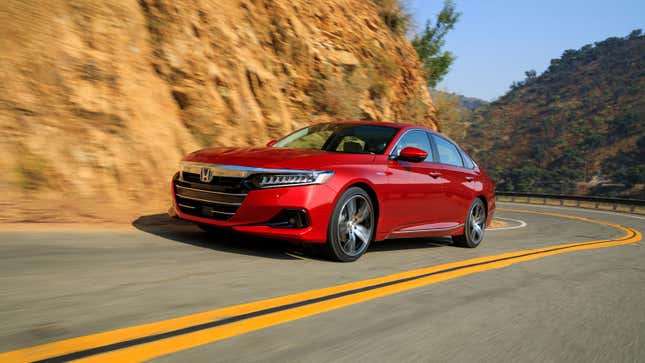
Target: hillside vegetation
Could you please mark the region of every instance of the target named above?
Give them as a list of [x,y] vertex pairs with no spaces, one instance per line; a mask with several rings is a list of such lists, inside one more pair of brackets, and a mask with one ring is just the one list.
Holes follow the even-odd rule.
[[488,105],[488,102],[474,97],[468,97],[458,94],[440,90],[430,89],[431,96],[436,113],[437,119],[440,124],[442,132],[447,134],[456,139],[464,139],[468,127],[468,120],[472,118],[473,113],[485,106]]
[[539,76],[530,70],[525,80],[514,84],[509,92],[496,101],[481,109],[461,123],[464,132],[456,132],[452,135],[464,144],[474,156],[496,179],[499,190],[562,193],[584,193],[644,197],[645,163],[645,38],[639,30],[623,38],[610,38],[592,45],[587,45],[578,50],[568,50],[558,59],[554,59],[546,71]]
[[225,1],[149,0],[81,1],[75,0],[29,1],[7,0],[0,2],[0,154],[0,187],[2,194],[0,221],[31,220],[127,219],[145,212],[162,212],[169,204],[169,181],[183,155],[202,146],[236,146],[259,145],[312,122],[351,119],[371,119],[383,121],[406,121],[436,127],[435,117],[418,56],[404,34],[406,18],[395,1],[331,0],[229,0]]

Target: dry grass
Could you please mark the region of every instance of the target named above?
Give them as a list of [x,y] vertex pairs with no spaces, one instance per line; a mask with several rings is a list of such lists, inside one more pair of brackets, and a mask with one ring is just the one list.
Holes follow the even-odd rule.
[[325,114],[338,119],[356,119],[360,118],[361,112],[359,105],[362,95],[368,87],[365,79],[359,72],[355,71],[350,74],[341,76],[335,75],[321,76],[315,79],[310,90],[309,94],[313,101],[315,113]]
[[397,35],[405,35],[408,31],[412,23],[412,16],[408,13],[403,5],[397,0],[374,0],[374,3],[379,7],[379,15],[392,32]]
[[19,145],[16,153],[17,163],[15,164],[14,171],[15,176],[14,181],[17,186],[22,190],[26,192],[35,191],[39,189],[50,185],[49,180],[45,172],[48,168],[48,163],[46,159],[32,152],[23,145]]

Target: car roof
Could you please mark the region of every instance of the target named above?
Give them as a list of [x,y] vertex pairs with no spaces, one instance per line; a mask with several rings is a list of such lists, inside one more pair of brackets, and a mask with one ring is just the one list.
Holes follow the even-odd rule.
[[322,122],[317,124],[344,124],[367,125],[377,125],[394,127],[400,129],[404,130],[411,129],[422,129],[438,135],[448,140],[454,144],[458,145],[455,141],[448,136],[439,131],[430,128],[426,126],[406,123],[385,122],[366,120],[359,121],[340,121]]
[[374,121],[366,120],[362,120],[360,121],[342,121],[322,122],[317,124],[345,124],[368,125],[375,125],[395,127],[400,129],[405,128],[411,128],[415,127],[427,129],[431,130],[424,126],[405,123],[387,122]]
[[387,126],[397,128],[402,130],[413,129],[422,129],[441,136],[449,140],[454,143],[456,143],[446,135],[440,132],[441,131],[434,130],[429,127],[423,125],[419,125],[407,123],[385,122],[364,120],[362,121],[342,121],[322,122],[317,124],[343,124],[366,125],[374,125]]

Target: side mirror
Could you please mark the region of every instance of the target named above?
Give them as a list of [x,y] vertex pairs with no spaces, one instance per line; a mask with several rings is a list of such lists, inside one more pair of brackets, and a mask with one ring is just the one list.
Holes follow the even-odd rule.
[[413,162],[419,162],[423,161],[428,157],[428,153],[423,150],[413,147],[406,147],[401,150],[397,158],[399,160]]
[[273,140],[269,141],[266,145],[267,147],[271,147],[277,143],[277,141],[276,140]]

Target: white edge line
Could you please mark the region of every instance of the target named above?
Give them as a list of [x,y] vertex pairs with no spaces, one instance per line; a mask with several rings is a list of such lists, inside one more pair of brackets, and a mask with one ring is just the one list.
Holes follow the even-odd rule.
[[284,251],[285,255],[298,259],[303,260],[308,260],[305,257],[298,255],[295,254],[290,252],[285,252]]
[[504,220],[520,223],[518,225],[506,227],[501,227],[486,229],[486,231],[510,230],[522,228],[527,226],[527,224],[525,221],[516,219],[508,218],[496,217],[493,219]]

